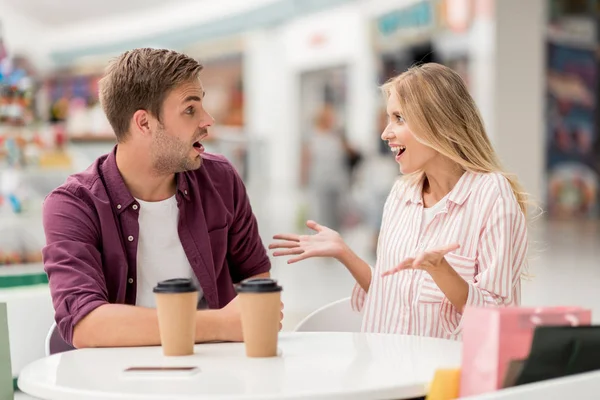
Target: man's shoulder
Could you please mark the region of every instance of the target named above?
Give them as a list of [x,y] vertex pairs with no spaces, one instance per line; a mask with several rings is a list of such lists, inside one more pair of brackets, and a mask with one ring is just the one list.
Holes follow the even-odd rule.
[[228,180],[234,178],[236,174],[235,168],[227,158],[221,155],[212,153],[204,153],[202,157],[203,158],[202,167],[193,175],[203,175],[213,181],[220,181],[224,179]]
[[202,155],[203,161],[203,165],[207,168],[220,168],[220,169],[224,168],[231,171],[232,167],[231,162],[227,158],[222,155],[213,153],[205,153]]
[[232,163],[223,156],[204,152],[202,165],[199,169],[186,172],[191,191],[197,193],[196,198],[212,199],[216,199],[215,195],[220,198],[217,204],[227,204],[232,207],[235,202],[240,201],[244,191],[244,184],[240,176]]
[[77,197],[83,200],[84,196],[94,196],[94,193],[98,191],[99,184],[102,187],[101,174],[101,169],[103,164],[106,159],[107,155],[103,155],[98,158],[89,166],[84,170],[73,174],[68,177],[65,182],[53,190],[46,196],[46,200],[65,194]]

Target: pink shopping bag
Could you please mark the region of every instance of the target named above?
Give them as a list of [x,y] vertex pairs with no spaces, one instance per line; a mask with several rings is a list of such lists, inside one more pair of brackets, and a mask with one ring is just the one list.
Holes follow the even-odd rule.
[[546,307],[534,308],[512,307],[493,308],[477,307],[467,307],[462,317],[463,331],[463,347],[460,392],[460,397],[476,395],[500,389],[510,361],[528,358],[535,327],[539,325],[591,325],[591,310],[575,307]]

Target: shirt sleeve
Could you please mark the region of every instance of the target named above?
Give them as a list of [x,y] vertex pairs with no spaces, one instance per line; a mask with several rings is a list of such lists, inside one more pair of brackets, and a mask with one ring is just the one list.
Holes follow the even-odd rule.
[[247,278],[270,271],[271,265],[265,247],[259,234],[258,224],[250,203],[245,186],[241,178],[234,168],[230,165],[234,178],[234,187],[233,191],[234,199],[234,215],[232,225],[229,230],[228,251],[228,257],[230,268],[230,272],[233,282],[237,283]]
[[[527,236],[526,219],[515,199],[499,197],[493,205],[491,214],[482,231],[478,247],[477,263],[478,269],[473,280],[467,282],[469,287],[467,301],[465,307],[493,307],[513,305],[519,305],[520,297],[520,278],[526,263],[527,243]],[[450,334],[458,334],[462,331],[461,316],[448,299],[444,298],[441,308],[441,319],[445,329]]]
[[78,322],[96,308],[109,302],[105,280],[102,270],[101,254],[98,248],[98,231],[92,211],[82,197],[67,190],[58,188],[46,198],[43,208],[43,223],[46,240],[46,245],[43,249],[44,267],[49,279],[49,285],[55,311],[55,319],[61,336],[67,343],[72,344],[74,328]]

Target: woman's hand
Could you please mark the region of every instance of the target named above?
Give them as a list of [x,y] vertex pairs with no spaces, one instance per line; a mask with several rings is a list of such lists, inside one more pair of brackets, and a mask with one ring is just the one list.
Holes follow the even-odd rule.
[[269,245],[269,250],[278,250],[273,253],[274,257],[283,256],[295,256],[286,262],[290,264],[306,259],[314,257],[332,257],[338,259],[344,252],[346,245],[339,233],[333,230],[309,220],[305,225],[317,233],[309,235],[285,234],[278,234],[273,237],[274,240],[279,240]]
[[419,255],[415,258],[408,258],[403,261],[397,266],[382,273],[382,277],[388,276],[406,269],[420,269],[431,272],[443,265],[444,256],[460,247],[460,245],[455,243],[455,244],[448,245],[424,252]]

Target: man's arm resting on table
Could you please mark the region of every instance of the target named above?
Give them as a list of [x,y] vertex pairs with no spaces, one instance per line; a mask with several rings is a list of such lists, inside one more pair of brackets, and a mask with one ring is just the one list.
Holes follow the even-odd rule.
[[[119,304],[104,304],[91,312],[76,324],[73,333],[73,346],[77,348],[94,347],[124,347],[160,345],[160,337],[157,313],[155,309]],[[196,342],[223,341],[233,340],[240,335],[234,331],[239,324],[232,324],[231,321],[240,316],[234,315],[234,311],[226,307],[220,310],[201,310],[196,312]]]
[[[96,308],[75,325],[73,336],[73,346],[77,348],[92,347],[120,347],[160,345],[160,338],[157,313],[155,309],[119,304],[105,304]],[[240,316],[230,307],[226,307],[220,310],[201,310],[196,313],[196,343],[225,340],[235,340],[238,336],[239,323],[234,322]],[[270,278],[270,272],[254,275],[252,278]]]

